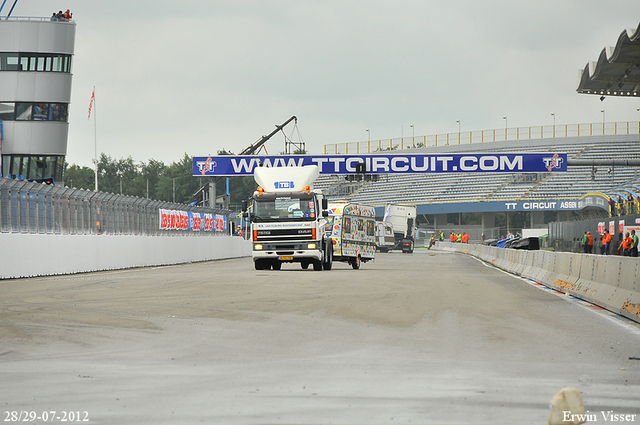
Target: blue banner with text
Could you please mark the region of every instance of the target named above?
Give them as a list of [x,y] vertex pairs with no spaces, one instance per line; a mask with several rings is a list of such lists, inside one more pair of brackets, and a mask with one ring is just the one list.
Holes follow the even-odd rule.
[[236,156],[228,155],[193,158],[193,176],[235,176],[252,175],[256,167],[275,167],[317,165],[321,174],[357,174],[357,164],[363,163],[365,172],[371,174],[433,173],[490,172],[525,173],[548,172],[567,172],[567,153],[532,153],[510,154],[486,153],[484,154],[460,154],[364,155],[304,155],[276,156]]

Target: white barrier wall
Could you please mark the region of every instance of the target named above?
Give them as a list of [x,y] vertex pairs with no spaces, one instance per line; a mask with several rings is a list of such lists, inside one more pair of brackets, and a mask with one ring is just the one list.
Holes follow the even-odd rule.
[[585,300],[640,323],[640,258],[573,253],[541,251],[515,250],[481,245],[439,242],[435,249],[468,253],[509,272],[535,281],[557,290]]
[[192,237],[178,236],[95,235],[52,235],[0,233],[0,279],[76,273],[137,267],[165,265],[250,256],[252,247],[251,242],[235,236],[196,236]]

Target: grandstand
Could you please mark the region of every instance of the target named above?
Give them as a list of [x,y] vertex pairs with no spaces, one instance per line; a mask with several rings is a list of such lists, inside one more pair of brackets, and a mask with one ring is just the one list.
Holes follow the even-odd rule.
[[[519,140],[506,140],[493,142],[443,146],[401,150],[407,154],[506,153],[567,153],[568,160],[577,159],[592,161],[592,166],[569,166],[567,172],[558,172],[527,174],[500,173],[398,174],[367,176],[359,182],[346,181],[345,176],[321,176],[316,186],[324,189],[330,198],[341,198],[382,208],[387,203],[417,204],[419,214],[435,214],[465,212],[491,212],[506,211],[505,204],[509,202],[528,201],[553,201],[576,200],[593,193],[602,194],[602,198],[609,197],[628,199],[631,194],[636,199],[640,194],[640,167],[603,165],[607,159],[631,159],[640,160],[640,136],[636,134],[626,134]],[[606,204],[601,203],[597,206],[571,208],[572,212],[588,209],[592,212],[606,214]]]

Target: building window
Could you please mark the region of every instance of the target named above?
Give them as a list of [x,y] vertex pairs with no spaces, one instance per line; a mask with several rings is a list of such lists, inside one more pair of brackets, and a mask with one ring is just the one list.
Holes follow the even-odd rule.
[[8,102],[0,102],[0,120],[9,121],[13,120],[22,121],[38,120],[43,121],[57,121],[68,122],[68,104],[62,103],[42,103],[18,102],[14,103]]
[[33,114],[33,103],[16,103],[16,121],[25,121],[32,120]]
[[50,72],[54,72],[71,73],[71,55],[67,54],[35,53],[16,52],[6,53],[0,52],[0,71],[27,71]]
[[0,121],[16,120],[15,119],[15,103],[0,102]]
[[49,120],[54,121],[62,121],[66,122],[68,119],[68,104],[52,103],[50,111]]
[[49,118],[49,104],[47,103],[36,103],[34,104],[33,115],[33,119],[36,120],[48,120]]
[[20,178],[21,176],[26,179],[46,178],[53,177],[56,182],[61,182],[65,156],[59,155],[48,156],[36,155],[2,155],[2,176],[7,177]]

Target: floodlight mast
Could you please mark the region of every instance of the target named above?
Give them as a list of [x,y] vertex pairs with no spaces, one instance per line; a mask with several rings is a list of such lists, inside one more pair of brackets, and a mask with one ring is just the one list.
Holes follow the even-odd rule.
[[239,155],[251,155],[258,151],[261,146],[265,143],[274,135],[278,132],[282,130],[288,123],[295,120],[297,125],[297,116],[293,116],[280,125],[276,125],[276,129],[266,136],[262,136],[262,138],[253,144],[244,149]]

